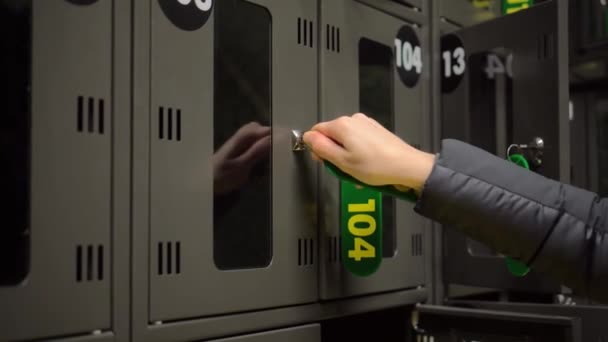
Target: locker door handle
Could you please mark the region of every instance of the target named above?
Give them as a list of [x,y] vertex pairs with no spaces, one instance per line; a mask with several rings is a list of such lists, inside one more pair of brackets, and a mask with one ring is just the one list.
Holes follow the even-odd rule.
[[303,135],[302,131],[298,130],[292,130],[292,137],[291,141],[292,149],[295,152],[299,152],[304,151],[308,148],[307,147],[303,140]]

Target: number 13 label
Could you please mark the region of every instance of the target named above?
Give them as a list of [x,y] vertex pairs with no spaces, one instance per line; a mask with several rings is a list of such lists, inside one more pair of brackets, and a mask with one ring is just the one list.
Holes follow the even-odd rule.
[[444,77],[447,78],[452,77],[452,73],[456,76],[463,75],[466,69],[465,54],[464,48],[458,47],[453,51],[443,51],[444,71]]
[[341,214],[342,258],[345,268],[353,274],[359,276],[368,276],[374,273],[380,266],[382,259],[382,194],[376,191],[359,187],[349,182],[341,181]]
[[441,50],[442,90],[444,93],[448,93],[457,88],[466,72],[467,63],[466,58],[466,51],[460,39],[456,35],[450,34],[441,38]]

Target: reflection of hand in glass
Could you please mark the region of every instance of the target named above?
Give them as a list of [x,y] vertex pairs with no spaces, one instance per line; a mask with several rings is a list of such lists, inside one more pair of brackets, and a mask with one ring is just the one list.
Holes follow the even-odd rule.
[[239,188],[245,184],[253,167],[261,160],[269,155],[271,140],[271,128],[267,126],[263,126],[255,122],[251,122],[243,126],[218,149],[212,158],[214,181],[214,194],[219,195],[226,194]]

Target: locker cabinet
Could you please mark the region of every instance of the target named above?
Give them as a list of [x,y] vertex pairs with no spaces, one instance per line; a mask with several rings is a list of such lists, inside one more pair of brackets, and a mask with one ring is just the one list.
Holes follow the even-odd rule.
[[1,96],[4,107],[0,124],[1,167],[0,176],[3,192],[0,196],[5,219],[0,230],[0,340],[20,340],[84,334],[111,328],[111,282],[112,278],[111,209],[113,100],[112,95],[112,68],[113,2],[109,0],[87,1],[46,0],[42,1],[0,1],[0,24],[2,53],[0,67]]
[[[567,75],[567,22],[565,5],[555,1],[446,35],[442,39],[441,66],[442,78],[442,138],[453,138],[469,142],[501,157],[506,158],[508,148],[513,144],[528,144],[536,137],[543,138],[545,147],[542,151],[542,164],[536,171],[548,177],[565,182],[569,182],[569,136]],[[445,243],[444,274],[446,282],[486,287],[549,292],[559,292],[560,286],[533,272],[522,278],[515,277],[508,272],[502,257],[478,243],[469,239],[449,227],[445,231]],[[458,49],[464,52],[464,59],[460,59]],[[463,64],[460,72],[459,64]]]
[[321,335],[320,326],[316,324],[305,326],[285,329],[249,335],[217,340],[213,340],[216,342],[281,342],[285,341],[296,342],[321,342]]
[[[340,0],[322,2],[321,45],[321,120],[325,121],[359,112],[366,113],[413,145],[420,145],[423,140],[423,117],[426,113],[426,67],[423,63],[427,49],[426,26],[377,10],[355,1]],[[340,185],[337,179],[323,169],[320,174],[320,198],[322,211],[320,239],[321,253],[321,299],[329,299],[419,286],[424,283],[424,260],[422,248],[423,234],[423,220],[414,214],[412,204],[383,196],[384,213],[383,261],[378,271],[369,277],[357,277],[348,273],[342,265],[340,227]],[[410,54],[408,75],[403,82],[396,63],[394,49],[396,39],[400,38],[400,32],[409,32],[411,52],[418,49],[417,54]],[[402,11],[409,13],[405,6]]]
[[309,0],[272,1],[223,0],[219,1],[192,1],[185,5],[173,0],[152,0],[138,5],[136,35],[140,44],[149,44],[136,59],[144,65],[137,82],[146,91],[136,92],[136,102],[143,105],[137,113],[136,142],[145,161],[135,169],[142,186],[135,189],[136,248],[146,251],[135,255],[137,265],[146,265],[148,275],[137,275],[136,288],[148,290],[136,294],[137,310],[148,315],[149,322],[182,320],[312,302],[317,299],[316,167],[308,156],[292,152],[292,129],[305,130],[315,124],[317,108],[317,5]]

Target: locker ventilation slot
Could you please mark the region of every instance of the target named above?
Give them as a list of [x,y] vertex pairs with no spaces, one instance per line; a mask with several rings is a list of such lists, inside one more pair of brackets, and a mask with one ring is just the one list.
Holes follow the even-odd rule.
[[412,256],[422,256],[423,254],[423,241],[422,234],[413,234],[411,237],[411,246]]
[[335,26],[327,25],[326,28],[326,46],[327,50],[339,53],[341,52],[341,45],[340,28],[339,28]]
[[158,136],[160,140],[181,141],[182,134],[181,129],[182,118],[181,117],[181,109],[159,107],[158,114]]
[[157,257],[158,275],[164,275],[181,274],[181,242],[159,242],[157,245]]
[[329,237],[328,240],[328,262],[330,263],[334,263],[341,262],[342,258],[341,253],[341,245],[342,241],[341,237],[334,236],[336,237]]
[[78,245],[76,248],[76,282],[87,282],[100,281],[104,280],[104,245]]
[[315,256],[314,258],[315,252],[314,239],[298,239],[298,266],[310,266],[314,265]]
[[555,54],[555,36],[552,34],[544,34],[539,37],[538,48],[538,60],[544,60],[553,58]]
[[105,132],[105,103],[104,99],[96,99],[91,97],[77,96],[77,131],[82,132],[104,134]]
[[299,18],[297,23],[298,29],[297,36],[298,34],[298,44],[304,46],[313,48],[314,42],[314,28],[313,21],[305,19]]

